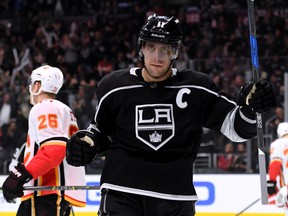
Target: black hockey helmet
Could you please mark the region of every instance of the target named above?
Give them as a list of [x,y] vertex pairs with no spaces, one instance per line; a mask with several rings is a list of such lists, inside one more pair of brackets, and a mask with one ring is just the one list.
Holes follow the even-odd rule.
[[[150,41],[169,44],[175,46],[177,54],[175,58],[176,58],[180,49],[182,42],[182,32],[180,27],[179,20],[174,17],[161,16],[157,16],[156,14],[149,16],[146,23],[141,28],[138,40],[138,50],[140,50],[142,46],[144,41]],[[141,57],[141,52],[140,55]]]

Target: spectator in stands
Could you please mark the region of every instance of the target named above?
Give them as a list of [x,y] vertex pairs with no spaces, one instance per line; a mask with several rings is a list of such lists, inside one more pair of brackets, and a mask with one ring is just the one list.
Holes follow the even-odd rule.
[[232,142],[227,142],[225,146],[224,153],[220,154],[217,158],[217,168],[218,168],[224,171],[231,171],[232,169],[233,162],[235,161],[235,155],[234,146]]
[[241,87],[242,86],[243,86],[246,81],[244,76],[240,73],[235,73],[237,74],[233,74],[231,86],[229,94],[232,98],[237,99],[237,96],[239,91]]
[[21,136],[23,134],[22,132],[22,128],[18,127],[18,124],[17,119],[13,118],[9,121],[9,123],[2,126],[2,136],[0,137],[3,149],[4,147],[7,155],[5,156],[9,157],[11,152],[14,150],[18,142],[18,140]]
[[76,95],[74,103],[72,107],[72,109],[78,121],[79,128],[86,128],[89,121],[93,115],[94,108],[92,107],[91,102],[91,98],[88,97],[90,96],[86,94],[86,86],[80,86]]
[[113,65],[109,60],[106,54],[99,62],[98,65],[98,70],[99,74],[103,74],[103,76],[104,76],[111,72],[113,68]]
[[275,139],[278,137],[277,134],[277,128],[279,124],[280,123],[284,121],[284,108],[281,106],[277,106],[274,108],[274,112],[273,115],[270,119],[266,120],[268,121],[268,131],[265,132],[268,134],[272,134],[274,140]]
[[16,111],[15,105],[12,100],[11,95],[8,93],[4,93],[2,100],[0,102],[0,127],[1,127],[6,124],[9,124],[11,118],[14,117],[15,117]]
[[231,170],[234,172],[238,172],[243,173],[241,172],[246,172],[247,162],[246,147],[244,143],[238,143],[237,146],[237,153],[233,163],[231,167]]
[[1,174],[3,173],[4,175],[5,165],[5,161],[9,161],[11,157],[15,147],[16,146],[21,135],[21,129],[17,128],[17,124],[16,119],[11,119],[11,121],[7,124],[3,125],[1,129],[0,127],[0,164]]

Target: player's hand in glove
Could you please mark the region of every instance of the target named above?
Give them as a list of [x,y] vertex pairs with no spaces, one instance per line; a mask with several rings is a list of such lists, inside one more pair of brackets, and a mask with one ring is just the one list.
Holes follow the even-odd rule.
[[273,195],[273,194],[277,193],[278,189],[276,185],[276,181],[274,181],[268,180],[267,183],[267,190],[269,195]]
[[96,143],[96,139],[95,134],[89,131],[85,130],[79,130],[71,136],[71,138],[67,141],[66,146],[66,157],[67,163],[73,166],[83,166],[92,162],[97,156],[99,152],[99,147]]
[[249,109],[247,108],[251,108],[254,112],[262,113],[268,111],[272,108],[275,107],[276,103],[274,92],[271,83],[270,83],[266,81],[259,81],[261,82],[253,83],[255,82],[247,83],[242,86],[239,92],[238,97],[238,104],[243,107]]
[[10,203],[13,202],[15,202],[15,198],[23,196],[23,185],[29,181],[33,178],[31,174],[30,174],[22,163],[18,163],[18,165],[13,169],[11,171],[9,175],[2,185],[3,195],[6,201]]

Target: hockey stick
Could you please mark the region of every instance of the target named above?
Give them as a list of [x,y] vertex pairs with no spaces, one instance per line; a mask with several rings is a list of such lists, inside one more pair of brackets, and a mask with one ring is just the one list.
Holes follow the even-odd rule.
[[234,216],[239,216],[240,215],[244,212],[249,208],[252,206],[260,200],[260,198],[259,198],[253,202],[241,211]]
[[[88,185],[86,186],[27,186],[23,187],[23,190],[32,190],[36,191],[47,190],[99,190],[100,188],[100,186]],[[2,190],[2,187],[0,187],[0,190]]]
[[[261,193],[261,200],[262,204],[268,204],[268,199],[266,171],[266,162],[264,150],[265,150],[263,132],[262,121],[262,117],[261,113],[256,113],[257,129],[258,152],[258,161],[260,177]],[[259,82],[260,78],[259,77],[259,73],[258,52],[256,34],[256,30],[254,12],[254,0],[247,0],[248,8],[249,31],[250,37],[251,60],[252,65],[253,79],[255,83]]]

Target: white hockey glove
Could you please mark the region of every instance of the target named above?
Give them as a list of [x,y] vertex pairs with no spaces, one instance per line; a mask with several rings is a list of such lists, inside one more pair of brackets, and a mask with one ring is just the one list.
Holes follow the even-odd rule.
[[285,186],[283,186],[278,192],[276,196],[276,206],[282,208],[286,208],[287,210],[288,206],[287,194],[288,195],[287,185]]

